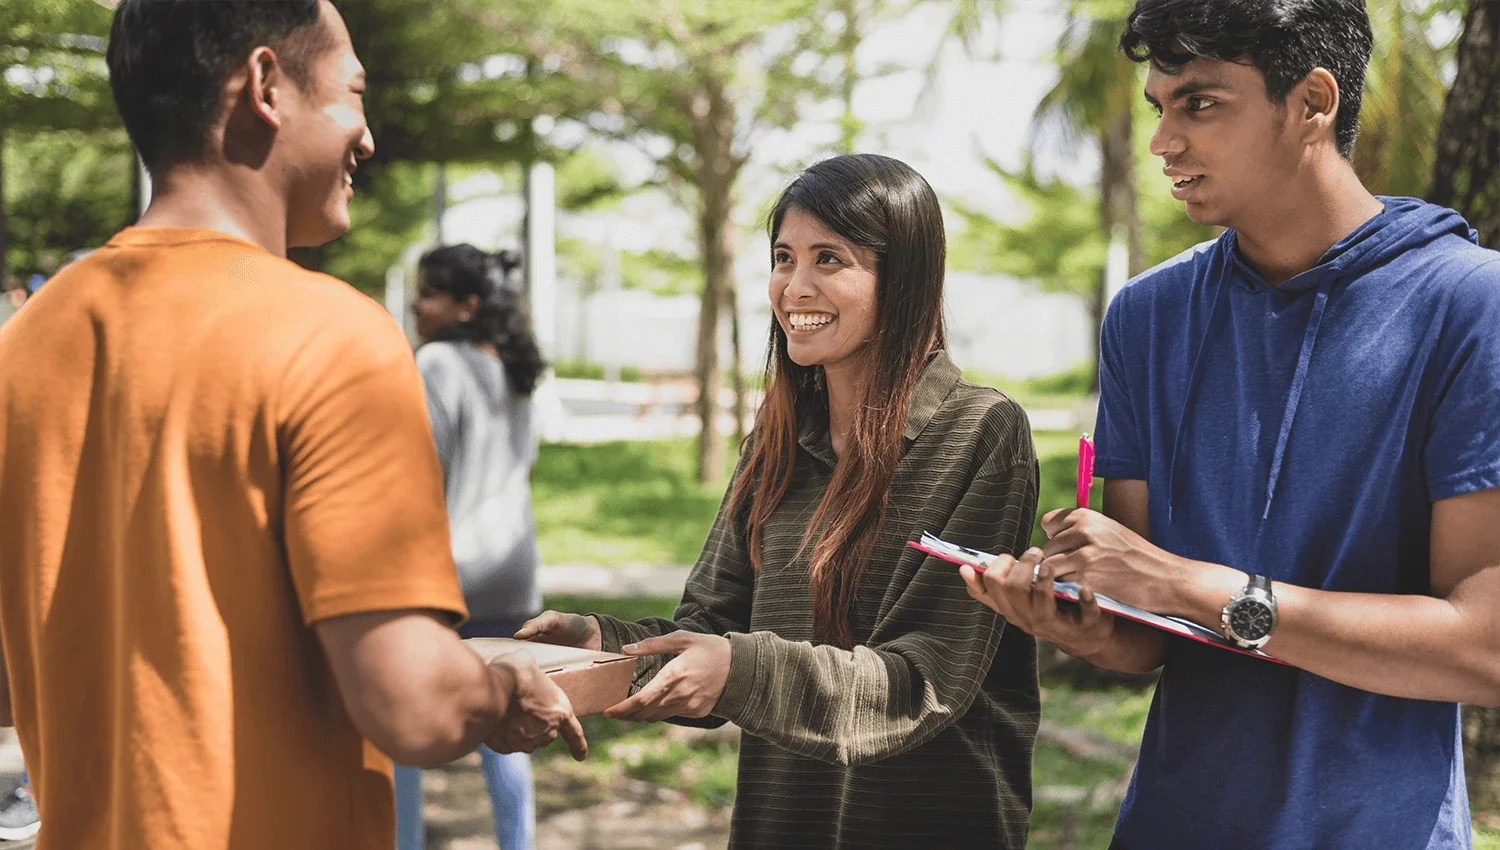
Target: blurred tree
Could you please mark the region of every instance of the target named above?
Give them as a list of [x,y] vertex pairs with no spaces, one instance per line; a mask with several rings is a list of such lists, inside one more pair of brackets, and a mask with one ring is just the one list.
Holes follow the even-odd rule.
[[829,0],[674,0],[645,4],[622,0],[522,0],[494,8],[485,20],[495,31],[524,42],[543,82],[560,78],[589,92],[594,107],[584,120],[593,133],[637,143],[657,165],[656,182],[685,192],[694,199],[703,282],[697,346],[698,414],[702,423],[698,456],[699,479],[706,482],[718,479],[723,461],[714,415],[720,380],[717,339],[720,314],[728,309],[733,317],[733,284],[735,184],[753,148],[768,130],[793,126],[805,99],[832,97],[836,74],[827,57],[836,53],[837,30],[826,25],[832,12]]
[[[1029,159],[1019,171],[1011,171],[990,159],[986,166],[999,175],[1027,215],[1020,223],[1003,223],[959,201],[949,205],[965,227],[951,238],[950,266],[1002,274],[1034,282],[1045,291],[1073,293],[1089,307],[1092,324],[1097,328],[1103,319],[1102,281],[1108,241],[1099,225],[1100,202],[1097,189],[1070,183],[1058,175],[1042,177]],[[1139,191],[1146,238],[1142,246],[1144,262],[1152,266],[1214,236],[1213,229],[1196,225],[1182,213],[1180,206],[1160,185]],[[1091,369],[1097,368],[1097,334],[1095,348]]]
[[1137,274],[1148,266],[1142,242],[1140,217],[1137,210],[1136,149],[1134,138],[1135,117],[1143,80],[1142,67],[1128,59],[1117,47],[1133,0],[1071,0],[1064,28],[1055,51],[1059,80],[1043,97],[1034,115],[1031,148],[1034,154],[1041,145],[1060,145],[1064,152],[1076,155],[1081,141],[1098,147],[1100,158],[1098,226],[1106,238],[1118,228],[1127,241],[1130,274]]
[[[1445,107],[1435,143],[1437,153],[1428,199],[1458,209],[1479,233],[1481,245],[1500,250],[1500,4],[1489,0],[1471,0],[1457,50],[1457,73]],[[1466,772],[1471,804],[1477,817],[1492,826],[1500,826],[1500,709],[1464,708]]]
[[[118,126],[112,110],[102,55],[111,17],[110,11],[92,0],[29,0],[0,4],[0,153],[37,130],[60,129],[100,130]],[[0,167],[0,285],[19,264],[9,249],[16,211],[7,209],[3,199],[16,194],[6,187],[7,178],[15,181],[17,173]],[[28,230],[49,230],[53,224],[26,223]],[[96,233],[83,244],[99,244]]]
[[1351,160],[1367,188],[1378,194],[1420,196],[1425,189],[1432,170],[1435,142],[1447,87],[1443,79],[1442,67],[1452,61],[1454,39],[1438,34],[1434,25],[1438,17],[1457,14],[1456,4],[1447,0],[1372,0],[1368,5],[1375,41],[1362,99],[1358,140]]
[[12,176],[5,188],[5,205],[10,210],[11,234],[10,264],[20,275],[51,272],[63,256],[77,249],[98,247],[128,216],[133,153],[122,129],[90,133],[68,130],[31,133],[12,140],[5,152],[5,171]]

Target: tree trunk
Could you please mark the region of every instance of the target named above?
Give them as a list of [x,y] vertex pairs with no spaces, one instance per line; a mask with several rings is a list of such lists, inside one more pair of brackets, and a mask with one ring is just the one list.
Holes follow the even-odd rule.
[[700,222],[700,243],[705,277],[699,319],[696,365],[698,387],[697,412],[701,425],[698,443],[698,480],[706,485],[715,481],[722,475],[723,454],[717,430],[717,400],[720,387],[720,376],[718,352],[718,321],[722,308],[722,297],[726,290],[724,279],[729,253],[724,239],[729,229],[727,212],[728,200],[724,193],[701,186],[699,192]]
[[1141,240],[1141,227],[1138,214],[1132,112],[1127,103],[1107,124],[1101,136],[1101,220],[1106,238],[1110,238],[1117,226],[1124,228],[1129,252],[1129,272],[1133,276],[1145,270],[1145,258]]
[[[1448,96],[1438,134],[1433,177],[1427,199],[1457,209],[1479,233],[1480,243],[1500,250],[1500,4],[1483,0],[1471,0],[1457,55],[1457,75]],[[1478,820],[1500,824],[1500,710],[1465,707],[1464,728],[1466,771],[1471,807]]]
[[742,342],[740,336],[741,331],[739,318],[737,286],[731,270],[731,277],[726,291],[728,312],[730,320],[732,361],[731,377],[734,396],[733,413],[735,422],[734,427],[734,440],[736,447],[742,446],[745,438],[746,407],[744,374],[742,366]]
[[[1101,224],[1106,240],[1112,239],[1117,228],[1124,229],[1129,258],[1128,267],[1132,276],[1145,269],[1138,212],[1133,139],[1133,118],[1130,103],[1116,96],[1116,112],[1106,123],[1100,135],[1101,165]],[[1097,370],[1099,337],[1106,307],[1106,271],[1102,270],[1090,312],[1093,325],[1093,349],[1095,356],[1092,362],[1090,385],[1091,392],[1097,392],[1099,379]]]
[[1480,243],[1500,250],[1500,3],[1471,0],[1464,33],[1459,41],[1456,78],[1449,93],[1437,139],[1434,170],[1428,200],[1457,209],[1479,233]]
[[844,64],[842,71],[840,95],[844,110],[840,120],[840,153],[850,154],[855,152],[861,124],[854,115],[853,104],[854,91],[858,82],[856,55],[862,36],[860,31],[859,0],[842,0],[839,7],[844,19],[844,29],[839,38],[838,50]]
[[718,321],[731,287],[734,261],[733,186],[744,161],[733,152],[736,125],[734,105],[726,95],[723,81],[707,75],[689,103],[696,158],[695,178],[699,211],[698,227],[705,285],[700,311],[696,367],[698,386],[697,412],[701,423],[698,445],[698,479],[703,484],[712,483],[722,476],[724,455],[717,428],[717,404],[720,381],[718,349]]

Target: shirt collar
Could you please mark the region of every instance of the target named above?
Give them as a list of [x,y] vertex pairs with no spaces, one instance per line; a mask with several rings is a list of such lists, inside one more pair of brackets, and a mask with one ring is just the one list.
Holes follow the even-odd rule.
[[[961,372],[944,351],[938,350],[929,360],[917,382],[906,419],[904,438],[909,443],[915,441],[925,428],[961,377]],[[832,448],[825,415],[819,414],[799,417],[798,442],[801,447],[829,466],[837,465],[837,457]]]

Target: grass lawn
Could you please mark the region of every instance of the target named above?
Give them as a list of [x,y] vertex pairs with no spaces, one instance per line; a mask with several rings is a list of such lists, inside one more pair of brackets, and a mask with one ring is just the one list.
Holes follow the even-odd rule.
[[[533,476],[533,505],[543,563],[583,562],[609,564],[640,562],[663,564],[692,564],[698,555],[728,483],[727,479],[705,487],[696,483],[694,472],[694,443],[691,439],[653,442],[620,442],[591,445],[542,445]],[[1077,433],[1040,431],[1033,434],[1041,464],[1042,484],[1038,516],[1053,508],[1073,505],[1076,474]],[[726,469],[732,468],[733,447],[726,444]],[[1033,543],[1046,539],[1038,527],[1033,533]],[[1094,507],[1099,507],[1097,486]]]

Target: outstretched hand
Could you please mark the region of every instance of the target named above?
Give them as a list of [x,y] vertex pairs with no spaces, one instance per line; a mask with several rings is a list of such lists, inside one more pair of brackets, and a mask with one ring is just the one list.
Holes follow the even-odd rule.
[[574,647],[598,651],[602,650],[602,635],[598,622],[594,617],[549,610],[525,622],[514,634],[515,639],[534,641],[540,643]]
[[717,704],[726,685],[731,658],[730,641],[725,637],[677,630],[667,635],[648,639],[622,648],[622,654],[634,656],[676,654],[644,688],[604,712],[608,717],[639,722],[653,722],[675,717],[700,718],[709,715]]

